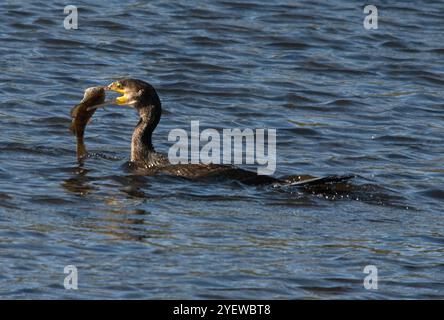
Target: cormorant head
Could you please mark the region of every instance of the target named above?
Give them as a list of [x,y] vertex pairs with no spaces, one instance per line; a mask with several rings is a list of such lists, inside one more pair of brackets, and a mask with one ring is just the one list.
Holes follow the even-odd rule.
[[151,85],[143,81],[136,79],[121,79],[110,84],[107,88],[107,90],[111,90],[123,94],[115,100],[118,105],[127,105],[139,109],[144,107],[153,106],[160,107],[161,103],[156,91]]

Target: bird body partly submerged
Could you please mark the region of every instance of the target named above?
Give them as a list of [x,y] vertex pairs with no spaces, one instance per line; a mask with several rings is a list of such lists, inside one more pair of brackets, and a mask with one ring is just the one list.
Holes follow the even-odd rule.
[[193,179],[214,178],[222,178],[235,180],[247,184],[259,185],[264,184],[295,185],[299,186],[308,185],[314,185],[318,183],[333,183],[348,180],[354,176],[331,176],[320,178],[309,176],[292,176],[284,178],[278,178],[262,175],[258,175],[254,172],[239,168],[232,165],[210,164],[178,164],[172,165],[166,156],[155,151],[152,142],[152,134],[160,120],[162,111],[161,107],[161,103],[156,91],[151,85],[143,81],[135,79],[123,79],[109,85],[107,89],[123,94],[115,100],[118,105],[127,105],[136,109],[139,115],[139,121],[135,128],[132,136],[131,149],[131,165],[138,170],[150,175],[158,173],[169,174]]

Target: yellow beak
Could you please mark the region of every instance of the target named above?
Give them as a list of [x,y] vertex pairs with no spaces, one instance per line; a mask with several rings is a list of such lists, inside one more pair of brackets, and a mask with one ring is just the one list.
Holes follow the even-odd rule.
[[119,105],[125,105],[127,102],[128,101],[125,95],[121,96],[116,98],[116,103]]
[[126,96],[125,95],[125,90],[117,87],[118,86],[114,83],[112,83],[106,88],[109,90],[117,92],[123,95],[121,96],[116,98],[116,100],[115,100],[118,105],[124,105],[126,104],[128,100]]

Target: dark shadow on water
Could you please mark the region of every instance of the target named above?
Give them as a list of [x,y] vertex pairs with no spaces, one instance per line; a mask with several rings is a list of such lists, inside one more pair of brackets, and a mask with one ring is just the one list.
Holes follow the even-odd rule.
[[[129,162],[125,162],[119,169],[120,174],[92,177],[87,174],[91,171],[83,167],[84,163],[73,169],[73,175],[62,183],[64,189],[79,196],[87,196],[91,193],[99,190],[99,186],[93,182],[98,181],[113,181],[122,187],[115,186],[130,199],[157,199],[161,201],[170,195],[157,196],[147,193],[151,182],[159,183],[172,184],[172,188],[178,185],[195,185],[196,192],[192,192],[187,196],[186,191],[178,193],[186,198],[213,199],[222,200],[228,198],[232,199],[238,195],[238,190],[243,190],[250,194],[254,193],[256,198],[262,198],[265,192],[268,199],[272,199],[274,194],[279,200],[291,204],[292,200],[303,205],[310,205],[312,198],[321,199],[328,201],[357,201],[377,206],[387,206],[405,209],[415,209],[404,196],[394,191],[370,181],[364,177],[356,177],[350,180],[335,182],[329,182],[299,186],[270,184],[257,186],[250,186],[229,177],[213,176],[195,180],[167,174],[145,175],[139,171],[134,169]],[[222,189],[224,193],[219,195],[214,193],[201,195],[197,189],[216,189],[221,186],[230,186],[229,190],[230,194],[225,194],[227,190]],[[296,176],[299,180],[311,179],[313,176]]]
[[[82,228],[97,234],[106,235],[118,240],[141,241],[151,237],[150,232],[143,227],[148,223],[145,218],[152,213],[142,209],[129,209],[117,199],[103,197],[96,205],[96,209],[77,219]],[[139,190],[140,185],[147,186],[146,181],[144,177],[119,175],[96,177],[89,176],[92,170],[85,169],[83,163],[78,166],[73,167],[69,178],[65,179],[61,184],[64,189],[70,193],[80,197],[88,198],[94,193],[100,191],[100,186],[93,184],[99,181],[110,181],[117,182],[122,185],[121,191],[127,194],[129,198],[146,198],[148,197],[144,192]],[[92,198],[91,200],[86,199],[82,201],[98,201]],[[117,204],[111,205],[112,201]]]
[[123,209],[117,209],[110,211],[105,215],[101,215],[98,217],[90,219],[85,223],[83,225],[84,228],[88,228],[92,232],[108,236],[118,240],[134,241],[141,242],[153,237],[152,232],[149,227],[150,225],[149,219],[150,212],[140,209],[129,210]]
[[[172,236],[167,223],[159,224],[152,216],[149,203],[163,203],[174,198],[175,202],[183,200],[188,201],[204,202],[209,204],[226,201],[255,202],[263,203],[271,207],[283,205],[287,207],[300,208],[323,206],[329,202],[342,201],[356,201],[380,207],[384,206],[405,209],[407,200],[396,192],[380,186],[361,177],[343,182],[333,182],[302,186],[280,185],[266,185],[256,186],[246,185],[238,181],[221,177],[214,177],[201,180],[195,180],[164,174],[150,176],[138,174],[131,169],[127,162],[120,167],[115,168],[116,174],[98,175],[97,163],[91,165],[91,169],[86,168],[87,163],[62,170],[69,176],[60,184],[66,191],[93,205],[94,210],[89,210],[86,215],[76,218],[81,227],[89,232],[112,237],[117,240],[144,242],[151,242],[153,238],[167,238]],[[299,180],[312,176],[299,176]],[[141,204],[143,209],[133,207]],[[409,209],[413,208],[408,204]]]
[[79,196],[86,196],[93,191],[97,190],[97,187],[95,187],[90,183],[95,180],[88,176],[89,169],[83,168],[83,165],[79,165],[79,167],[73,169],[74,172],[72,177],[67,179],[62,182],[61,186],[66,190],[71,193],[75,194]]

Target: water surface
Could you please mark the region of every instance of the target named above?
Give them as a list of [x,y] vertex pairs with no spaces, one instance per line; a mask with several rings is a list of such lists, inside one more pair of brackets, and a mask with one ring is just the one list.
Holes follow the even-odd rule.
[[[336,1],[179,1],[174,4],[164,1],[75,1],[79,9],[79,30],[63,29],[63,3],[54,2],[5,0],[0,5],[0,129],[0,298],[149,298],[282,298],[344,298],[349,299],[442,298],[444,291],[443,260],[444,136],[444,55],[444,1],[376,1],[380,16],[378,30],[367,31],[362,27],[364,2]],[[189,130],[190,120],[199,120],[203,128],[277,128],[277,176],[293,174],[358,174],[362,177],[354,180],[358,192],[350,196],[330,198],[326,195],[225,183],[194,182],[165,176],[145,177],[132,175],[121,167],[128,161],[130,137],[138,116],[131,109],[110,108],[97,112],[87,131],[87,147],[94,155],[81,166],[76,163],[74,138],[68,130],[70,108],[80,100],[86,87],[106,84],[125,75],[150,82],[158,91],[165,111],[154,137],[157,150],[168,152],[168,132],[175,127]],[[63,289],[63,267],[74,264],[79,269],[79,291]],[[362,286],[365,265],[378,266],[379,290],[368,291]]]

